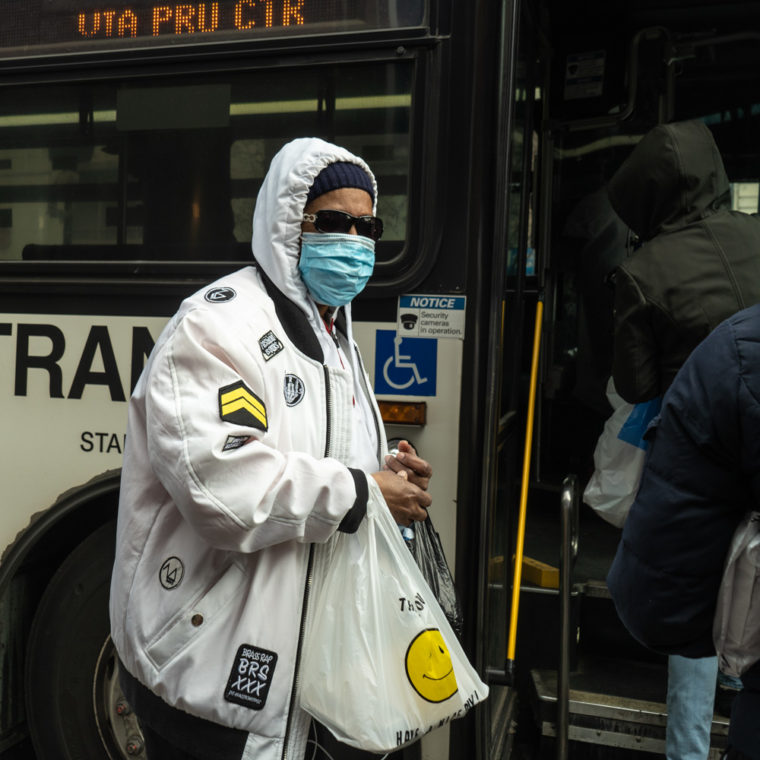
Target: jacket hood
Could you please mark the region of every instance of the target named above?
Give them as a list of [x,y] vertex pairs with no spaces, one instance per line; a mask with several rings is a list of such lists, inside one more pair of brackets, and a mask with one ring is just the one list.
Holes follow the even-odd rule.
[[622,220],[643,240],[648,240],[662,232],[671,232],[704,217],[728,204],[730,185],[720,154],[709,129],[700,120],[657,126],[646,134],[609,182],[607,189],[611,204]]
[[[303,310],[310,319],[313,315],[314,307],[298,270],[302,216],[309,190],[314,180],[324,167],[337,161],[352,162],[361,167],[369,176],[377,199],[376,180],[369,167],[363,160],[340,147],[317,138],[298,138],[284,145],[273,158],[258,195],[253,215],[252,251],[258,265],[281,292]],[[373,201],[373,214],[376,208],[376,201]]]

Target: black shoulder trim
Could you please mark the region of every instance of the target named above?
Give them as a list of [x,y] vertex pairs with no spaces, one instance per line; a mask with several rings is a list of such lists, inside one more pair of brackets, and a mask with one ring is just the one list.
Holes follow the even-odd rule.
[[335,319],[335,325],[338,330],[345,336],[347,336],[347,322],[345,314],[345,309],[341,309]]
[[164,739],[185,752],[212,760],[241,760],[248,737],[248,733],[240,729],[230,728],[192,715],[169,705],[142,684],[126,670],[123,664],[119,660],[119,682],[125,697],[141,723],[145,723]]
[[306,317],[300,308],[286,297],[275,285],[266,274],[261,267],[257,265],[257,270],[261,276],[270,297],[273,301],[277,315],[291,341],[302,353],[320,363],[324,363],[324,355],[319,341]]
[[357,496],[355,501],[351,508],[344,517],[338,527],[339,531],[347,533],[355,533],[366,514],[369,491],[367,480],[368,475],[361,470],[348,468],[354,479]]

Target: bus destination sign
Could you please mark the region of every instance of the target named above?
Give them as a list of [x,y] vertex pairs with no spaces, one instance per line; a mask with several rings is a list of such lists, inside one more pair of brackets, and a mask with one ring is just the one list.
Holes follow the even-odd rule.
[[203,41],[244,38],[280,31],[294,33],[339,32],[421,25],[424,14],[424,0],[208,0],[204,2],[168,2],[137,0],[95,2],[91,0],[5,0],[4,7],[5,22],[0,29],[0,57],[16,57],[61,51],[70,52],[92,48],[103,49]]
[[219,2],[182,3],[155,3],[139,9],[134,3],[124,7],[92,10],[79,10],[71,17],[72,37],[79,39],[150,36],[207,34],[219,31],[243,31],[305,25],[310,10],[308,0],[235,0],[234,4]]

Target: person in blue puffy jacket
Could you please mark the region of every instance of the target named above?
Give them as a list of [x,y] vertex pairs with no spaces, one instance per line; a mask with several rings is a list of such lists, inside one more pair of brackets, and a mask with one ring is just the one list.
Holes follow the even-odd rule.
[[[723,321],[689,356],[665,394],[660,415],[652,421],[646,435],[649,447],[638,494],[631,508],[607,580],[619,616],[634,637],[652,650],[699,659],[715,654],[712,633],[717,596],[729,543],[744,513],[760,507],[760,305],[755,305]],[[733,702],[727,759],[732,760],[760,760],[760,661],[742,675],[743,688]]]

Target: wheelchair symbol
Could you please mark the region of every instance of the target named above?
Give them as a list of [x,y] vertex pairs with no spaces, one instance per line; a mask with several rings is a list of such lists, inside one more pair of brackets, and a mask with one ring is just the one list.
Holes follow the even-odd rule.
[[[415,383],[420,384],[427,382],[427,378],[421,377],[420,373],[415,362],[408,361],[411,359],[411,355],[402,355],[400,352],[402,338],[397,335],[394,339],[394,350],[393,355],[389,356],[383,367],[383,376],[386,383],[391,387],[397,390],[403,390]],[[397,382],[391,379],[389,372],[391,365],[397,370],[411,370],[411,376],[404,382]],[[398,373],[394,372],[394,376],[398,377]]]

